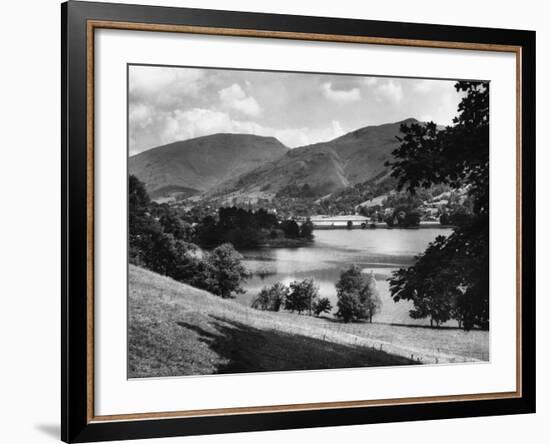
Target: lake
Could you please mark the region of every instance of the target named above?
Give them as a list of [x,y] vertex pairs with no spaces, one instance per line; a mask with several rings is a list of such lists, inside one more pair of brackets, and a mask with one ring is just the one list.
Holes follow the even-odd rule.
[[[335,313],[337,299],[334,285],[343,269],[355,263],[366,272],[373,271],[382,303],[381,311],[373,318],[374,322],[420,325],[429,325],[429,319],[419,320],[411,319],[408,314],[413,304],[407,301],[394,302],[390,295],[387,279],[393,270],[410,265],[414,262],[414,256],[424,251],[428,244],[439,235],[449,235],[453,230],[448,228],[427,228],[425,229],[378,229],[356,230],[314,230],[315,240],[311,245],[297,248],[268,248],[256,250],[245,250],[241,251],[245,259],[245,264],[253,275],[244,285],[246,293],[237,296],[237,301],[248,306],[262,288],[278,281],[288,284],[294,280],[313,278],[319,288],[320,295],[331,300]],[[456,325],[453,321],[447,325]]]

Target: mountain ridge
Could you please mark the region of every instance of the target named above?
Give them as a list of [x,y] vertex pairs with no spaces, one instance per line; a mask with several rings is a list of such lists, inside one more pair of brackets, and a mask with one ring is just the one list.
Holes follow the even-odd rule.
[[419,120],[410,118],[397,122],[363,127],[326,142],[322,142],[292,149],[279,158],[260,166],[253,170],[236,178],[232,178],[211,190],[208,194],[215,196],[223,196],[255,198],[269,198],[279,194],[289,187],[306,187],[318,197],[356,184],[384,176],[388,170],[384,163],[391,158],[391,154],[399,145],[398,137],[401,124],[415,123]]
[[362,127],[331,140],[290,149],[274,137],[267,137],[248,134],[218,133],[163,145],[130,157],[129,162],[129,171],[143,181],[154,199],[178,194],[186,197],[195,194],[205,194],[209,196],[255,197],[270,198],[292,187],[306,187],[318,197],[387,174],[385,162],[391,158],[391,152],[399,146],[397,138],[401,124],[419,123],[417,119],[409,118],[396,122]]
[[188,194],[201,193],[232,177],[241,175],[264,163],[284,155],[290,149],[273,137],[266,137],[247,134],[218,133],[175,142],[145,151],[129,158],[129,171],[145,183],[147,189],[153,196],[166,189],[176,193],[178,189],[188,190]]

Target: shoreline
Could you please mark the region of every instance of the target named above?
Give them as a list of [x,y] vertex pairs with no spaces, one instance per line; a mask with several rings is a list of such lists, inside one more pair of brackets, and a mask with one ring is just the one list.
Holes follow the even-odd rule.
[[453,225],[444,225],[440,224],[436,225],[422,225],[410,227],[392,227],[388,226],[384,223],[383,225],[369,226],[364,227],[356,226],[349,228],[345,225],[337,226],[314,226],[313,230],[323,230],[321,231],[330,230],[375,230],[379,229],[398,230],[407,230],[430,229],[453,229],[457,227]]

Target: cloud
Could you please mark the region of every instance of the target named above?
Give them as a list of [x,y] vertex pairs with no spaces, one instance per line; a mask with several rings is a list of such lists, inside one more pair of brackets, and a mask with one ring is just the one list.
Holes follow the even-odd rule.
[[414,82],[413,86],[413,90],[418,93],[425,94],[430,92],[433,91],[435,84],[434,86],[434,81],[426,80],[418,80]]
[[401,84],[393,80],[389,80],[385,82],[378,84],[375,90],[375,95],[378,101],[386,100],[391,102],[394,104],[398,104],[402,101],[403,97],[403,89]]
[[165,108],[171,108],[185,97],[197,97],[205,85],[204,79],[206,74],[202,69],[155,67],[157,66],[131,66],[129,72],[129,80],[128,84],[130,100],[136,103],[142,103],[153,104],[158,107]]
[[[243,133],[264,136],[275,137],[287,146],[292,148],[330,140],[343,135],[345,131],[339,121],[333,120],[330,125],[316,128],[303,127],[295,128],[276,128],[259,124],[253,121],[232,118],[228,112],[203,108],[195,108],[185,111],[178,110],[158,116],[152,124],[159,124],[154,131],[160,138],[160,144],[166,144],[178,141],[218,133]],[[151,132],[148,128],[135,128],[132,134],[133,143],[144,136]],[[130,153],[135,154],[147,148],[133,145]]]
[[459,97],[453,87],[453,82],[428,79],[406,79],[370,76],[350,76],[238,71],[213,69],[142,66],[131,66],[129,73],[129,117],[129,150],[133,154],[171,142],[222,132],[231,133],[244,133],[276,137],[290,148],[328,141],[343,135],[346,129],[363,127],[367,124],[393,122],[407,117],[430,118],[441,124],[449,122],[455,114]]
[[321,85],[321,89],[325,98],[336,103],[341,104],[347,104],[359,101],[362,97],[358,88],[354,88],[350,90],[336,90],[332,89],[332,82],[326,82]]
[[138,127],[143,129],[150,125],[153,122],[151,108],[143,104],[139,103],[130,107],[129,116],[129,122],[131,127]]
[[239,84],[235,83],[230,86],[222,89],[218,93],[219,97],[224,107],[237,111],[248,116],[257,116],[261,113],[261,109],[254,97],[248,96]]
[[316,143],[329,141],[346,134],[339,121],[333,120],[330,126],[324,126],[317,128],[310,128],[306,127],[281,129],[263,128],[265,135],[272,135],[278,139],[287,146],[292,148],[314,144]]
[[378,78],[374,77],[367,77],[363,79],[363,84],[367,86],[373,86],[377,84],[378,82]]
[[419,120],[422,122],[429,122],[434,121],[432,115],[426,114],[428,115],[424,115],[420,116]]
[[331,125],[333,133],[333,138],[339,137],[345,134],[345,132],[342,127],[339,121],[335,120],[332,120]]

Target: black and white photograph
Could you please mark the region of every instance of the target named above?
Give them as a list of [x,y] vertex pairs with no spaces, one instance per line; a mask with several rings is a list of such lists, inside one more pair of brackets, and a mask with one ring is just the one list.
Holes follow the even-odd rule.
[[489,361],[489,81],[430,79],[145,65],[128,65],[128,262],[128,378],[133,378],[482,362]]

